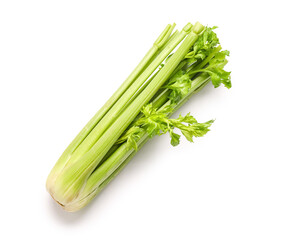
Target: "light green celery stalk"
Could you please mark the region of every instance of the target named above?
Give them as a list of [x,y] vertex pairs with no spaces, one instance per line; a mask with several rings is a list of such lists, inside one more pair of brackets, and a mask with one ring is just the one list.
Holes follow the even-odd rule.
[[[58,165],[62,167],[58,170],[57,164],[52,171],[49,179],[52,179],[47,181],[51,187],[47,188],[52,192],[52,187],[56,182],[56,178],[61,172],[64,168],[78,160],[88,151],[101,136],[110,124],[118,117],[121,112],[133,99],[135,93],[145,82],[148,78],[153,72],[168,55],[183,39],[187,34],[191,27],[191,24],[188,24],[181,33],[175,32],[172,37],[171,36],[167,42],[161,44],[159,39],[154,45],[155,49],[156,50],[159,48],[164,47],[163,51],[156,51],[154,55],[147,63],[143,70],[140,74],[132,83],[128,88],[119,98],[108,111],[104,115],[102,119],[93,127],[83,139],[76,147],[73,152],[66,157],[65,159],[65,155],[63,154],[58,161]],[[171,33],[175,25],[174,25],[169,29],[169,33]],[[54,176],[53,172],[55,173],[55,178]]]
[[145,83],[151,75],[172,51],[184,38],[187,34],[191,27],[191,23],[179,33],[177,35],[171,43],[167,45],[167,47],[158,55],[156,57],[151,63],[140,75],[116,102],[111,109],[107,112],[103,118],[89,134],[84,140],[78,147],[74,153],[73,153],[69,162],[74,163],[79,159],[97,142],[102,135],[113,122],[121,113],[134,99],[135,94]]
[[[113,154],[94,171],[88,179],[86,185],[80,193],[76,201],[70,203],[63,206],[65,210],[71,212],[76,211],[82,208],[88,204],[110,181],[121,171],[137,152],[150,138],[146,132],[142,132],[140,135],[140,139],[137,143],[137,149],[129,148],[128,144],[125,142],[119,146],[119,147]],[[180,107],[194,94],[207,84],[211,80],[207,73],[202,74],[193,81],[190,89],[188,94],[184,98],[186,101],[181,101],[174,106],[174,110],[167,116],[170,116]],[[168,101],[168,92],[162,95],[155,104],[156,109],[170,104],[170,101]]]
[[[146,131],[137,131],[138,136],[136,144],[131,144],[129,149],[129,142],[125,142],[118,146],[108,155],[103,163],[93,171],[90,177],[89,177],[85,186],[75,201],[64,206],[65,210],[70,211],[76,211],[82,208],[100,192],[114,176],[116,176],[127,163],[135,154],[138,149],[140,149],[143,144],[148,141],[150,137]],[[161,112],[169,106],[173,107],[166,115],[165,122],[167,117],[169,117],[180,107],[194,94],[204,87],[212,78],[206,72],[206,68],[211,68],[210,65],[218,68],[214,69],[214,73],[209,73],[213,76],[218,73],[223,74],[223,68],[227,62],[225,58],[227,55],[227,51],[220,52],[221,46],[219,45],[213,49],[203,61],[195,66],[191,67],[187,67],[187,71],[193,76],[195,71],[201,70],[203,73],[192,81],[188,93],[184,96],[181,99],[177,104],[168,99],[171,90],[167,88],[167,89],[153,100],[152,104],[153,108],[160,109],[155,113]],[[203,136],[208,131],[208,127],[211,125],[212,121],[207,121],[209,122],[198,124],[192,116],[188,115],[185,118],[181,117],[175,120],[168,120],[173,123],[178,127],[184,128],[180,122],[186,118],[185,122],[192,122],[191,126],[194,133],[189,134],[185,132],[184,133],[188,140],[192,142],[192,136]],[[174,146],[179,143],[179,136],[169,129],[169,131],[171,138],[171,144]],[[136,119],[129,130],[120,139],[130,139],[128,133],[128,132],[133,133],[130,129],[135,129],[136,123],[140,122],[140,119]],[[186,88],[186,85],[179,85],[178,88]],[[182,71],[183,76],[187,74]],[[181,79],[182,79],[182,76],[176,75]],[[218,79],[218,81],[222,81],[224,79]],[[200,67],[205,67],[204,69],[200,69]],[[221,82],[226,86],[225,82]],[[153,127],[157,127],[155,123]],[[185,80],[190,82],[190,79]],[[230,80],[229,76],[226,77]],[[149,120],[150,123],[153,120]]]
[[167,26],[159,36],[156,40],[153,45],[130,75],[128,77],[119,88],[112,96],[95,115],[86,125],[75,138],[66,149],[63,153],[50,173],[46,184],[49,191],[52,191],[52,187],[56,178],[61,172],[68,162],[72,154],[84,140],[97,124],[112,107],[123,94],[132,84],[136,79],[149,64],[156,55],[163,47],[168,45],[166,43],[176,36],[176,32],[171,36],[170,36],[176,24],[168,24]]
[[103,134],[85,154],[81,156],[79,160],[64,168],[61,174],[57,178],[56,183],[53,187],[51,193],[54,199],[62,205],[67,205],[72,203],[70,202],[75,202],[79,194],[83,189],[89,177],[104,156],[138,114],[143,106],[154,96],[159,89],[166,81],[178,65],[184,58],[186,54],[197,40],[204,28],[201,24],[197,23],[194,26],[191,31],[174,54],[169,59],[167,63],[146,87],[122,112],[103,133]]

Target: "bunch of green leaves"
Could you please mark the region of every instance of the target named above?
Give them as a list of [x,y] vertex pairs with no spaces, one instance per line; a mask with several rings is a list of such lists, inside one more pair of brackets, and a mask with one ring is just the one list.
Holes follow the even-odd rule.
[[188,61],[190,63],[200,60],[204,60],[213,50],[219,43],[219,40],[216,33],[213,30],[217,28],[218,27],[206,27],[206,28],[203,33],[196,42],[191,50],[192,51],[189,51],[185,57]]
[[232,86],[231,81],[231,75],[230,77],[231,72],[228,72],[224,70],[224,66],[226,65],[228,61],[227,61],[226,57],[229,56],[229,51],[226,50],[216,53],[215,56],[209,61],[208,66],[207,65],[204,69],[200,69],[195,71],[191,71],[190,73],[191,75],[197,73],[201,72],[205,72],[209,74],[212,82],[212,83],[216,89],[218,87],[222,84],[229,89]]
[[[188,93],[191,86],[191,82],[195,74],[201,72],[206,72],[210,75],[213,86],[218,87],[222,82],[227,88],[231,88],[230,73],[231,72],[227,72],[223,69],[226,63],[227,63],[226,56],[230,56],[228,51],[223,51],[219,52],[221,48],[217,34],[213,31],[217,27],[207,27],[203,33],[199,38],[192,48],[187,54],[184,59],[180,64],[180,69],[170,78],[168,82],[164,87],[171,90],[169,98],[172,102],[177,103]],[[194,66],[196,66],[207,58],[211,58],[209,57],[214,56],[208,61],[207,65],[200,69],[194,71]]]
[[[159,109],[153,108],[152,103],[147,104],[141,111],[141,117],[126,132],[118,141],[117,143],[127,142],[128,147],[137,150],[138,148],[138,142],[145,133],[150,137],[164,134],[168,132],[171,138],[171,145],[175,146],[179,144],[181,136],[173,131],[177,127],[189,142],[193,142],[193,137],[200,137],[204,135],[208,132],[213,120],[202,123],[198,123],[194,117],[188,114],[184,117],[180,115],[177,119],[169,119],[168,116],[173,110],[173,106],[175,105],[188,94],[191,87],[193,77],[198,73],[205,72],[210,76],[213,86],[218,87],[222,82],[227,88],[231,88],[230,72],[225,71],[224,68],[227,62],[226,56],[229,56],[229,51],[219,51],[221,48],[219,44],[219,40],[215,32],[213,31],[217,27],[207,27],[192,48],[187,54],[184,59],[180,64],[179,70],[175,72],[163,88],[171,90],[168,96],[171,104],[168,105]],[[207,64],[201,69],[194,70],[195,66],[207,58],[210,59]],[[164,63],[160,67],[161,69],[171,56],[169,55]],[[208,56],[213,56],[211,60]]]
[[171,103],[176,103],[180,101],[184,97],[187,95],[191,87],[192,78],[194,77],[196,73],[205,72],[209,74],[214,87],[218,87],[223,83],[226,88],[231,88],[231,81],[230,72],[225,71],[224,68],[228,61],[227,61],[226,57],[229,56],[229,51],[223,51],[217,52],[214,56],[204,68],[196,70],[192,70],[189,68],[186,69],[186,66],[181,69],[170,78],[168,82],[164,87],[171,90],[168,98],[173,102]]
[[231,72],[228,72],[224,70],[224,66],[226,65],[228,61],[227,62],[226,56],[229,56],[229,51],[225,50],[226,51],[222,51],[216,54],[214,58],[210,61],[209,65],[206,69],[211,78],[212,83],[214,86],[215,87],[219,87],[221,83],[226,87],[229,89],[232,86],[231,81],[231,75],[230,77]]
[[161,135],[169,132],[171,139],[171,145],[176,146],[180,143],[180,135],[174,132],[174,128],[178,128],[188,141],[193,142],[193,137],[200,137],[205,135],[209,130],[209,128],[213,122],[213,120],[208,121],[203,123],[198,123],[196,119],[188,113],[185,117],[180,115],[177,119],[172,119],[168,118],[168,114],[172,111],[172,106],[170,105],[167,106],[158,110],[152,106],[151,102],[144,107],[143,107],[142,111],[143,115],[126,133],[123,137],[119,139],[118,143],[124,142],[126,141],[129,148],[133,148],[137,151],[137,143],[142,136],[146,134],[150,137],[157,135]]
[[163,87],[171,90],[171,91],[168,98],[173,102],[176,103],[182,99],[183,97],[187,95],[191,86],[191,81],[189,73],[188,74],[185,70],[181,69],[169,80],[168,84],[167,84]]

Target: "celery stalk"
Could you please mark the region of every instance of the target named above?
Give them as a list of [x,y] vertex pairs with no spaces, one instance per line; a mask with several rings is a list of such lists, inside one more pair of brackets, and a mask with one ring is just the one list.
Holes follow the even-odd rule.
[[110,148],[116,142],[119,137],[138,114],[143,106],[150,100],[171,74],[177,66],[183,59],[187,53],[196,41],[204,28],[201,24],[197,23],[194,26],[191,31],[174,54],[170,57],[168,62],[160,71],[156,76],[149,84],[118,117],[116,115],[116,120],[108,128],[92,147],[84,154],[80,156],[80,161],[74,161],[71,165],[64,168],[61,175],[57,177],[56,184],[54,187],[53,197],[59,202],[64,205],[76,199],[76,198],[90,175]]
[[[99,167],[94,171],[88,179],[86,184],[83,190],[81,191],[77,200],[71,203],[64,206],[64,209],[68,211],[76,211],[80,209],[86,205],[115,177],[127,164],[137,152],[133,149],[128,149],[127,145],[128,144],[124,143]],[[185,96],[186,101],[182,101],[176,105],[175,110],[179,108],[194,94],[199,90],[199,88],[204,86],[208,83],[210,79],[208,75],[204,73],[199,76],[192,82],[192,86],[189,92],[186,97]],[[150,139],[147,134],[143,134],[143,135],[138,143],[138,150]],[[167,96],[163,94],[162,100],[160,100],[156,107],[161,107],[167,104]]]
[[184,38],[187,34],[187,31],[191,28],[186,28],[186,29],[177,34],[171,42],[166,47],[151,63],[140,75],[124,93],[117,101],[109,111],[104,116],[102,121],[100,121],[84,140],[77,148],[74,153],[73,153],[69,162],[74,163],[93,146],[107,129],[120,114],[134,99],[135,94],[143,85],[148,79],[151,75],[172,51]]
[[[189,114],[173,119],[168,118],[194,94],[204,87],[210,80],[215,88],[222,84],[228,88],[231,88],[230,72],[226,72],[223,68],[227,62],[228,51],[222,51],[217,37],[212,28],[205,28],[199,22],[194,25],[188,24],[180,32],[176,31],[172,34],[175,24],[167,26],[157,39],[154,44],[136,68],[127,79],[77,136],[61,156],[49,175],[47,181],[47,189],[53,198],[67,211],[77,211],[87,204],[119,173],[142,146],[153,136],[169,133],[171,138],[171,145],[175,146],[179,144],[180,135],[174,132],[175,127],[179,129],[188,141],[193,142],[193,137],[201,137],[207,133],[213,121],[198,123],[194,117]],[[176,51],[172,54],[170,53],[177,47]]]
[[171,38],[170,36],[176,24],[168,24],[156,40],[153,45],[146,54],[141,61],[133,71],[118,89],[112,96],[94,116],[85,126],[75,138],[69,145],[63,153],[50,173],[47,182],[47,187],[51,192],[51,187],[56,179],[56,178],[67,164],[71,157],[73,153],[89,134],[97,124],[111,108],[123,94],[132,84],[152,60],[156,54]]

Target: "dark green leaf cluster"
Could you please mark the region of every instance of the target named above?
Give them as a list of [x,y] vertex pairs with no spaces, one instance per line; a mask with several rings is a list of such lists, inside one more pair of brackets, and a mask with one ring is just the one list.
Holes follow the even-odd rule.
[[[203,33],[196,42],[191,50],[186,56],[184,60],[179,64],[184,67],[182,67],[171,77],[169,81],[164,87],[171,90],[169,97],[172,103],[176,103],[180,101],[183,97],[187,95],[191,86],[191,81],[196,73],[205,72],[209,74],[212,82],[215,87],[218,87],[222,83],[228,88],[232,87],[231,86],[230,72],[225,71],[224,68],[225,64],[227,63],[226,56],[229,56],[229,51],[223,51],[219,52],[221,48],[219,44],[219,40],[215,32],[213,30],[217,27],[207,27]],[[194,70],[194,66],[197,66],[203,60],[207,61],[207,64],[202,69]],[[209,60],[205,60],[206,59],[211,59]]]
[[193,47],[191,51],[187,53],[188,54],[184,57],[187,58],[190,63],[194,62],[198,60],[204,60],[213,50],[219,43],[219,40],[216,34],[213,30],[217,28],[218,27],[206,27],[205,31],[203,33],[196,42]]
[[210,75],[212,83],[214,86],[215,87],[219,87],[221,83],[225,85],[224,86],[228,88],[228,89],[231,88],[231,75],[230,77],[231,72],[228,72],[224,70],[224,66],[228,63],[227,62],[226,56],[229,56],[229,51],[223,51],[216,53],[214,58],[210,61],[208,67],[204,70]]
[[[137,150],[139,140],[146,134],[150,137],[164,134],[168,132],[171,138],[171,145],[175,146],[179,144],[180,140],[180,135],[174,132],[175,128],[179,129],[189,142],[193,142],[193,137],[200,137],[204,135],[208,132],[213,120],[202,123],[198,123],[194,117],[188,114],[184,117],[180,115],[177,119],[169,119],[168,115],[173,112],[173,106],[175,105],[189,93],[194,76],[199,73],[203,72],[209,74],[213,85],[217,87],[223,84],[226,88],[231,88],[230,72],[225,71],[224,67],[227,63],[226,57],[229,56],[229,51],[220,51],[221,47],[219,44],[219,40],[215,32],[213,30],[217,27],[207,27],[203,33],[196,42],[192,48],[187,54],[167,83],[163,88],[169,89],[170,91],[169,96],[170,104],[157,110],[150,103],[143,107],[141,111],[142,115],[126,133],[119,139],[117,143],[127,142],[128,147]],[[159,67],[161,68],[165,65],[172,54],[167,57],[167,58],[164,64]],[[198,66],[199,64],[204,64],[200,69]]]
[[119,143],[127,141],[128,147],[137,150],[137,143],[142,136],[146,133],[150,137],[157,135],[161,135],[169,132],[171,139],[171,145],[175,146],[179,144],[180,140],[180,135],[172,131],[176,128],[178,128],[188,141],[193,142],[193,137],[200,137],[205,135],[209,130],[209,128],[213,122],[213,120],[203,123],[198,123],[196,119],[192,115],[188,114],[184,117],[180,115],[177,119],[168,119],[168,113],[172,112],[172,108],[170,105],[159,110],[153,108],[152,104],[148,104],[141,110],[144,116],[139,119],[126,133],[121,139],[120,137]]
[[172,90],[169,96],[169,99],[173,102],[175,103],[179,101],[185,96],[187,95],[191,86],[191,80],[189,74],[185,71],[181,69],[171,78],[165,88]]

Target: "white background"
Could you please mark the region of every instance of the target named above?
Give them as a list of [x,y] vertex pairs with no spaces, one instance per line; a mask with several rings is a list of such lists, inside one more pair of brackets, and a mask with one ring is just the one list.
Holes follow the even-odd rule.
[[[2,0],[0,4],[0,136],[1,156],[0,192],[1,239],[189,239],[198,240],[223,239],[283,239],[283,209],[282,104],[283,100],[282,57],[282,8],[279,1],[188,1],[122,1],[50,1],[28,0],[24,1]],[[47,175],[64,149],[84,125],[117,88],[137,64],[166,24],[175,22],[180,30],[188,21],[219,26],[217,32],[224,48],[232,51],[227,69],[232,71],[232,89],[228,90],[223,87],[216,89],[209,85],[200,93],[192,98],[178,113],[190,112],[200,121],[216,119],[209,133],[191,144],[182,139],[182,144],[174,148],[170,146],[168,136],[157,137],[144,147],[126,168],[88,207],[77,213],[66,213],[54,202],[44,188]]]

